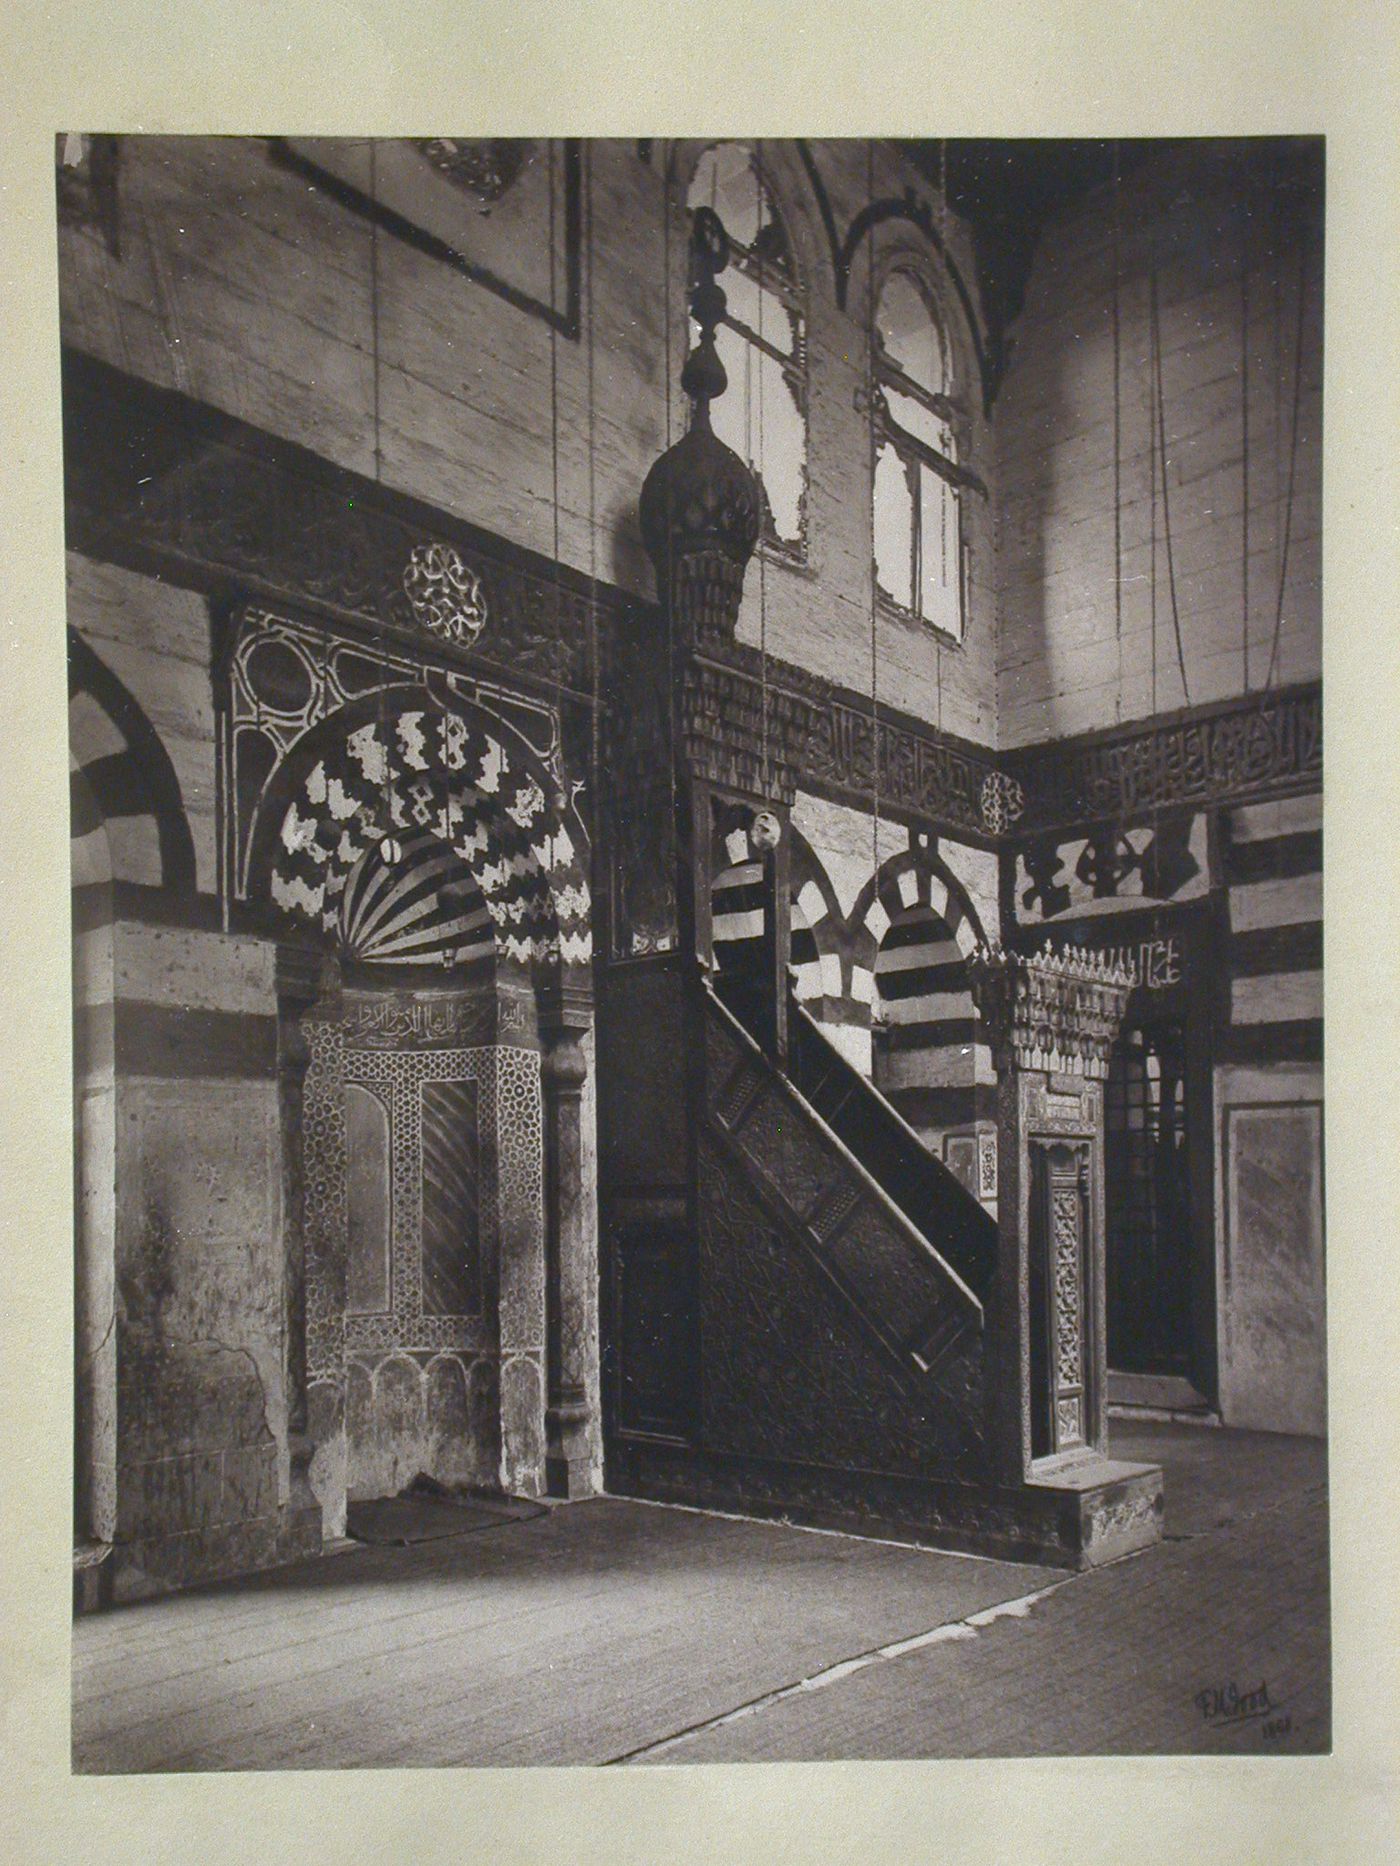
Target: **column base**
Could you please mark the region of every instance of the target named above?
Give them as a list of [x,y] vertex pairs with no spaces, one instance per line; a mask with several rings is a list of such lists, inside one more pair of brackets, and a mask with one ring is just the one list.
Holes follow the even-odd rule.
[[566,1459],[549,1457],[546,1461],[546,1496],[562,1500],[577,1500],[597,1493],[590,1462],[587,1458]]
[[591,1409],[585,1401],[568,1400],[547,1408],[545,1421],[547,1447],[545,1463],[546,1495],[572,1501],[596,1493],[597,1486],[594,1475],[590,1441]]
[[73,1609],[75,1616],[96,1611],[110,1604],[113,1544],[84,1538],[75,1543],[73,1555]]

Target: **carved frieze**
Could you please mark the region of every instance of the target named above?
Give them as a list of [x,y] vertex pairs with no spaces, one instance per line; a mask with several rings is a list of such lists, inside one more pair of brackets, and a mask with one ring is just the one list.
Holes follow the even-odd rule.
[[491,1042],[497,1035],[523,1035],[527,1026],[525,1006],[512,997],[466,998],[457,993],[440,997],[377,990],[360,999],[346,993],[342,1020],[346,1046],[356,1049],[401,1049],[438,1046],[459,1047]]
[[765,794],[790,803],[795,788],[825,788],[914,814],[937,824],[991,837],[1024,808],[1019,786],[972,746],[892,717],[873,717],[870,706],[793,666],[770,661],[766,672],[757,653],[736,643],[722,661],[697,658],[686,671],[682,702],[686,749],[692,770],[712,782]]
[[1322,708],[1320,683],[1250,696],[1200,713],[1126,728],[1112,734],[1010,754],[1007,760],[1025,789],[1026,808],[1021,828],[1121,819],[1164,807],[1246,797],[1301,780],[1320,780],[1322,769]]
[[374,631],[424,637],[538,682],[587,690],[589,678],[590,594],[506,551],[492,552],[440,514],[429,520],[367,482],[171,393],[136,384],[104,365],[69,354],[65,380],[67,519],[70,545],[96,557],[156,568],[213,590],[235,588],[359,620]]
[[1055,953],[1047,945],[1041,953],[1029,958],[995,947],[981,948],[968,965],[972,994],[1002,1068],[1010,1060],[1020,1068],[1099,1080],[1106,1076],[1109,1056],[1134,982],[1132,972],[1102,954],[1085,954],[1072,950]]

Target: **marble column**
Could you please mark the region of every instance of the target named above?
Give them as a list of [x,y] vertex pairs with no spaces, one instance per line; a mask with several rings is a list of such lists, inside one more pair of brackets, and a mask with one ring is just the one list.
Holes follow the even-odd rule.
[[590,1356],[597,1334],[597,1273],[595,1228],[590,1221],[590,1187],[584,1182],[583,1093],[588,1071],[583,1044],[592,1024],[592,1006],[586,991],[563,987],[545,995],[540,1007],[541,1060],[545,1161],[546,1286],[546,1484],[549,1495],[572,1499],[596,1490],[598,1420],[590,1389]]
[[278,1080],[282,1138],[284,1270],[283,1289],[289,1488],[283,1527],[287,1555],[308,1552],[322,1540],[322,1510],[311,1484],[310,1467],[315,1448],[308,1421],[305,1169],[303,1138],[305,1110],[305,1077],[312,1053],[301,1020],[320,994],[323,967],[319,952],[283,944],[277,949],[275,974],[278,1005]]

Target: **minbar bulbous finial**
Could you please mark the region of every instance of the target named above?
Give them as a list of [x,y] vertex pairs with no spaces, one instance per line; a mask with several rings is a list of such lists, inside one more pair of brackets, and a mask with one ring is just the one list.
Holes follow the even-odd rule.
[[700,335],[683,368],[681,383],[693,406],[688,432],[653,465],[642,488],[639,517],[644,542],[663,593],[673,591],[675,567],[685,558],[717,550],[740,574],[739,590],[725,593],[720,607],[737,609],[743,571],[757,543],[761,524],[761,490],[755,475],[711,430],[709,404],[726,390],[727,378],[715,344],[715,332],[724,314],[727,298],[715,279],[728,263],[729,238],[714,211],[704,207],[694,213],[691,246],[695,279],[690,308]]

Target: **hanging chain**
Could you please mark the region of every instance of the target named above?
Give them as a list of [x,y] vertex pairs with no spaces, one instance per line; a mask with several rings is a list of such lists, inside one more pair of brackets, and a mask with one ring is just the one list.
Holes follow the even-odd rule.
[[1113,398],[1114,590],[1115,634],[1117,649],[1117,682],[1115,706],[1116,718],[1121,722],[1123,705],[1123,614],[1121,371],[1121,302],[1120,143],[1115,138],[1113,149],[1112,282]]
[[[765,541],[762,535],[762,519],[767,517],[768,501],[764,475],[765,459],[764,390],[764,299],[766,294],[761,275],[761,258],[759,262],[758,297],[758,474],[762,496],[760,536],[758,548],[759,570],[760,624],[761,744],[761,768],[760,789],[765,799],[769,799],[770,783],[769,754],[769,690],[766,630],[766,560]],[[762,229],[764,197],[762,175],[763,146],[761,138],[758,142],[754,170],[756,217],[755,246],[759,248]]]
[[1156,408],[1155,402],[1157,379],[1155,364],[1157,335],[1155,315],[1156,296],[1155,254],[1149,264],[1148,456],[1149,470],[1150,552],[1150,631],[1152,664],[1151,675],[1151,711],[1154,717],[1157,711],[1157,507],[1156,477],[1157,455],[1155,440]]
[[597,603],[597,542],[594,241],[593,142],[586,143],[585,248],[588,311],[587,334],[588,487],[589,533],[589,585],[590,743],[589,802],[595,836],[598,828],[599,807],[598,794],[600,763],[600,680]]
[[1266,691],[1272,686],[1280,647],[1295,496],[1295,480],[1300,413],[1303,344],[1305,321],[1308,249],[1307,226],[1303,224],[1299,238],[1299,272],[1293,369],[1291,426],[1288,456],[1288,472],[1275,620],[1269,661],[1264,684]]
[[1157,407],[1157,434],[1160,457],[1163,527],[1170,604],[1177,657],[1183,695],[1183,703],[1189,706],[1190,700],[1174,571],[1174,557],[1170,513],[1165,427],[1163,376],[1163,360],[1157,273],[1154,268],[1151,279],[1151,305],[1155,344],[1156,395]]
[[372,137],[369,147],[371,215],[370,224],[371,258],[372,384],[374,449],[374,476],[377,484],[382,479],[380,352],[379,259],[377,212],[377,142]]
[[1242,491],[1241,532],[1242,682],[1246,694],[1250,687],[1250,604],[1249,595],[1250,505],[1250,434],[1249,411],[1250,379],[1249,374],[1250,338],[1249,257],[1247,229],[1243,243],[1240,285],[1241,309],[1241,465]]
[[[873,796],[872,831],[872,877],[878,879],[880,832],[880,763],[877,636],[878,576],[875,547],[874,526],[877,443],[875,353],[876,233],[872,222],[867,272],[867,402],[869,426],[869,508],[871,525],[870,570],[870,656]],[[867,204],[874,208],[874,139],[867,139]]]

